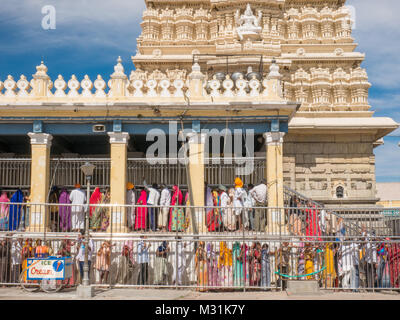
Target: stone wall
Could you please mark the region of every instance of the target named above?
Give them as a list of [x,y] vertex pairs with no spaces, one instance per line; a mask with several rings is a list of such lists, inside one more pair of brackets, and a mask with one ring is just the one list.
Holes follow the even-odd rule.
[[[299,192],[314,199],[328,203],[362,203],[367,204],[376,202],[375,168],[375,157],[373,151],[373,137],[361,134],[340,134],[336,135],[322,134],[315,135],[297,134],[289,134],[285,136],[284,149],[284,176],[285,184]],[[344,187],[344,199],[337,199],[336,194],[337,187]]]

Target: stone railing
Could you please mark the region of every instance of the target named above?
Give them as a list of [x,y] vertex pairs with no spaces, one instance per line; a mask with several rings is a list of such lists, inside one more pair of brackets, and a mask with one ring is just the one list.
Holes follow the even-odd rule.
[[80,81],[74,74],[67,82],[61,75],[53,82],[47,74],[48,69],[42,62],[30,82],[23,74],[17,82],[11,75],[4,82],[0,82],[0,103],[9,105],[14,103],[19,104],[29,103],[30,101],[59,102],[107,103],[117,100],[129,102],[157,103],[180,102],[184,103],[188,100],[209,102],[218,101],[222,102],[240,100],[260,102],[268,100],[273,101],[282,100],[282,95],[279,68],[275,63],[271,66],[271,71],[264,79],[259,73],[245,80],[243,75],[233,81],[228,74],[225,79],[219,79],[215,76],[208,81],[196,62],[193,66],[192,71],[187,77],[185,71],[174,70],[163,73],[158,70],[150,74],[142,71],[134,71],[128,80],[123,68],[120,57],[108,82],[99,75],[94,82],[87,75]]

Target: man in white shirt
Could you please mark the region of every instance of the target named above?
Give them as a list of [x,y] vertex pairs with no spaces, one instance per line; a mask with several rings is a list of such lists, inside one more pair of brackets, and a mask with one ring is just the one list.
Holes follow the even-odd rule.
[[127,214],[128,228],[133,231],[135,220],[135,209],[134,205],[136,204],[136,198],[134,190],[134,185],[131,183],[127,183],[127,185],[126,204],[131,207],[127,207]]
[[225,186],[221,185],[219,185],[218,189],[219,189],[220,202],[221,210],[222,217],[225,213],[225,211],[228,205],[229,201],[229,197],[227,193],[227,189]]
[[261,208],[262,207],[266,207],[267,205],[267,188],[266,181],[267,180],[263,179],[260,184],[253,188],[249,193],[253,200],[255,207],[261,207],[255,209],[254,226],[254,230],[260,232],[266,231],[265,230],[267,221],[266,220],[266,210]]
[[[85,244],[84,233],[82,230],[81,232],[78,236],[77,243],[76,241],[77,246],[77,250],[78,252],[76,256],[76,260],[77,262],[78,260],[80,273],[81,281],[83,280],[84,270],[83,271],[84,266],[85,254],[85,249],[86,251]],[[89,238],[88,249],[88,255],[89,275],[89,282],[90,280],[90,274],[91,266],[92,254],[95,249],[94,246],[93,240]]]
[[161,186],[162,190],[160,200],[160,205],[161,207],[159,212],[158,221],[158,228],[163,231],[167,231],[168,220],[168,216],[170,208],[169,208],[171,201],[171,194],[166,185],[162,184]]
[[137,249],[137,262],[139,265],[138,281],[137,282],[138,285],[147,285],[148,283],[148,274],[149,254],[149,250],[151,246],[151,243],[148,244],[145,242],[146,236],[141,236],[141,239],[138,244]]
[[81,185],[76,183],[75,188],[71,193],[70,196],[70,200],[72,205],[71,209],[71,213],[72,231],[74,232],[78,232],[85,229],[85,205],[87,200],[86,197],[85,193],[80,189]]
[[[159,201],[160,197],[160,193],[157,189],[158,185],[154,183],[150,188],[146,183],[144,180],[144,184],[145,188],[149,193],[147,201],[147,205],[150,206],[158,206]],[[149,211],[149,220],[150,226],[149,226],[151,231],[156,231],[156,219],[158,208],[154,207],[150,207],[148,211]]]
[[253,198],[250,194],[250,192],[254,187],[254,185],[253,184],[249,184],[248,187],[248,192],[246,196],[246,199],[244,203],[245,211],[245,220],[246,218],[245,226],[249,231],[249,229],[254,230],[254,212],[255,202]]

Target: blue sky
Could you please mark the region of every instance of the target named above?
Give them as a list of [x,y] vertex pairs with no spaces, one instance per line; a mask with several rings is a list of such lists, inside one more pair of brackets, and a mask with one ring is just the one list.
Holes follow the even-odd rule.
[[[49,74],[53,80],[61,73],[67,81],[73,73],[81,80],[86,73],[94,80],[99,73],[106,79],[112,73],[116,58],[121,55],[127,75],[134,68],[130,58],[136,52],[136,39],[140,33],[141,14],[144,8],[144,0],[1,0],[0,23],[0,80],[4,80],[9,73],[18,79],[21,74],[25,74],[29,79],[34,72],[36,67],[43,58],[49,70]],[[373,85],[370,91],[370,101],[376,116],[388,116],[400,123],[400,83],[398,75],[400,74],[400,19],[396,16],[400,10],[400,0],[347,0],[348,4],[354,6],[356,15],[356,27],[352,35],[359,44],[358,51],[366,53],[366,59],[362,66],[367,68],[370,81]],[[400,149],[397,145],[400,140],[400,129],[390,136],[385,138],[385,145],[375,149],[377,167],[376,172],[378,182],[396,181],[400,182]],[[57,20],[56,30],[42,30],[42,7],[46,5],[52,5],[56,8]]]

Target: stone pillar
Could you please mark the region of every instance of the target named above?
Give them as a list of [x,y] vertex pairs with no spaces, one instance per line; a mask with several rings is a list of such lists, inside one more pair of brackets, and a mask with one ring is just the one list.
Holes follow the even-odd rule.
[[200,66],[198,63],[197,58],[196,60],[192,67],[192,71],[189,75],[188,77],[189,79],[189,83],[188,94],[191,100],[199,100],[203,99],[204,94],[204,90],[203,86],[205,78],[205,74],[202,74]]
[[112,232],[123,233],[128,232],[127,223],[127,210],[122,206],[126,204],[126,195],[127,173],[127,146],[129,138],[130,138],[128,133],[120,132],[109,132],[111,148],[111,163],[110,186],[110,196],[111,194],[110,204],[117,205],[111,209],[111,222]]
[[[204,152],[206,138],[207,134],[196,133],[194,132],[189,134],[189,162],[188,166],[191,185],[192,198],[194,203],[190,205],[204,207],[205,203],[205,191]],[[205,210],[197,207],[194,211],[195,220],[199,234],[207,232],[205,216]],[[192,225],[190,225],[189,230],[189,232],[193,232]]]
[[[31,143],[31,185],[30,196],[32,204],[44,204],[48,202],[50,169],[50,152],[52,140],[53,137],[49,134],[43,133],[28,133]],[[30,209],[29,226],[27,229],[28,232],[49,232],[49,212],[44,205],[31,205]]]
[[266,146],[266,177],[268,188],[268,207],[272,207],[268,211],[268,215],[267,222],[268,220],[267,232],[276,234],[277,233],[285,233],[285,223],[284,210],[279,208],[283,208],[284,204],[283,177],[283,138],[286,133],[280,132],[268,132],[264,134]]

